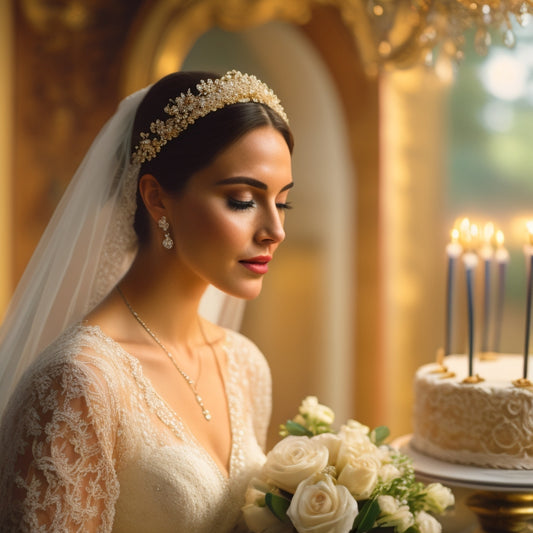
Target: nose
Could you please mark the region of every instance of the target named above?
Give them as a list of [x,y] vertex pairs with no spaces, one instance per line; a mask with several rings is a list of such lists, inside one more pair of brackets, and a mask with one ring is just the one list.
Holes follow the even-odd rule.
[[284,221],[284,213],[280,211],[276,206],[272,211],[266,214],[262,219],[258,230],[256,234],[256,241],[260,243],[280,244],[285,238]]

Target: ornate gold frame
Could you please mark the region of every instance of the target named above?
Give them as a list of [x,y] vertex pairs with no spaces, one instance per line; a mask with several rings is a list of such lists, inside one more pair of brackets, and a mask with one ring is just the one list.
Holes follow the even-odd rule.
[[309,22],[315,9],[325,6],[331,6],[337,9],[344,23],[351,33],[368,73],[376,75],[379,58],[373,35],[372,27],[362,0],[266,0],[160,0],[146,3],[137,19],[139,23],[132,33],[132,39],[129,46],[130,51],[124,71],[123,93],[128,94],[169,72],[172,68],[169,64],[169,57],[175,66],[176,59],[184,59],[191,46],[201,34],[213,27],[218,27],[228,31],[237,31],[263,24],[272,20],[281,20],[298,25],[303,25]]
[[11,184],[10,177],[12,173],[12,117],[13,113],[12,100],[13,94],[11,73],[13,68],[12,53],[13,46],[12,17],[12,8],[9,2],[5,2],[0,7],[0,26],[1,30],[0,63],[2,74],[0,88],[0,107],[3,119],[0,131],[0,248],[3,252],[0,259],[0,321],[11,296],[11,285],[12,267],[11,254],[7,251],[11,250],[12,219]]

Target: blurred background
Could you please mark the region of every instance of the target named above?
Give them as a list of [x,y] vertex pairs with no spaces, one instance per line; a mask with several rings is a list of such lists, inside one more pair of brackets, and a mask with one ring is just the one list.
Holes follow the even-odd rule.
[[[262,296],[247,305],[242,330],[261,347],[271,364],[274,383],[274,409],[270,440],[275,441],[278,425],[294,415],[303,396],[314,395],[335,409],[339,423],[351,416],[370,426],[387,424],[395,437],[411,432],[412,379],[417,366],[433,361],[445,341],[447,246],[456,220],[466,217],[482,225],[490,221],[503,232],[510,259],[505,269],[505,300],[497,304],[495,291],[490,303],[490,339],[500,330],[499,350],[521,353],[525,327],[526,270],[523,255],[525,221],[533,217],[531,126],[533,122],[533,28],[527,27],[527,12],[499,13],[500,6],[521,2],[492,2],[493,10],[463,12],[462,2],[442,2],[369,0],[5,0],[0,6],[0,313],[4,313],[11,294],[60,197],[90,143],[122,97],[178,69],[240,70],[256,74],[273,88],[286,107],[295,136],[293,209],[287,216],[287,239],[265,281]],[[462,354],[466,348],[464,280],[457,263],[451,350]],[[476,271],[476,348],[480,344],[484,273]],[[504,312],[497,319],[496,304]]]

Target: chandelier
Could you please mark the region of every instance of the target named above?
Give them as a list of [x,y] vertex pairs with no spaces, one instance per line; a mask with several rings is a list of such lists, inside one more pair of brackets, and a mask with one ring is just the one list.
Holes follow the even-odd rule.
[[474,43],[476,52],[481,55],[486,55],[492,43],[501,43],[510,48],[514,48],[516,37],[513,27],[527,25],[533,14],[533,0],[367,0],[366,4],[367,14],[371,21],[377,54],[376,61],[383,65],[403,66],[407,67],[422,61],[432,66],[439,60],[445,59],[455,64],[459,63],[464,57],[466,40],[465,33],[472,31],[474,35]]

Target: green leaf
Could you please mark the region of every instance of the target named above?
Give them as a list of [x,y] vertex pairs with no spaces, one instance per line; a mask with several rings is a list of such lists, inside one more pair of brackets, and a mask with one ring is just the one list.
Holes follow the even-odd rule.
[[269,492],[265,494],[265,502],[267,506],[277,519],[285,523],[290,523],[290,520],[286,513],[290,505],[290,500],[276,494]]
[[354,521],[352,529],[350,533],[365,533],[371,530],[380,512],[380,508],[377,499],[373,499],[371,500],[367,500],[360,510]]
[[372,430],[370,437],[373,443],[377,446],[381,445],[387,438],[390,434],[389,428],[385,426],[379,426]]
[[288,420],[285,426],[287,430],[290,435],[299,436],[310,436],[308,437],[314,436],[312,432],[302,425],[292,420]]

